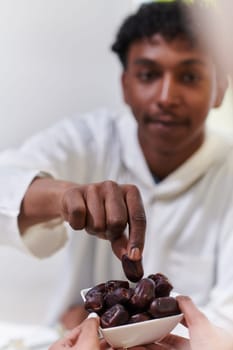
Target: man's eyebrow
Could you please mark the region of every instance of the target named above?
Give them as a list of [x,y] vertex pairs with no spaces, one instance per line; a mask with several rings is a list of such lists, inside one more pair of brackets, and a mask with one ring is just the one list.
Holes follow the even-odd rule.
[[153,60],[152,59],[144,58],[138,58],[134,60],[133,63],[137,65],[141,65],[154,66],[159,66],[159,64]]
[[193,59],[188,59],[181,62],[180,65],[190,66],[191,65],[195,65],[206,66],[206,61],[201,59],[195,58],[191,58]]
[[[191,59],[186,59],[180,62],[179,62],[178,66],[189,66],[193,65],[206,66],[206,61],[202,59],[196,58],[189,58]],[[161,66],[159,62],[152,60],[154,59],[144,58],[137,58],[132,62],[136,65],[147,66],[155,66],[159,67]]]

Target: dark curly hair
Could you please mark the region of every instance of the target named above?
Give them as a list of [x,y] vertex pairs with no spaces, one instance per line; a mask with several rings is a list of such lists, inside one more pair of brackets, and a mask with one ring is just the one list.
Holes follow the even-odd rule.
[[154,2],[143,4],[136,13],[131,15],[125,19],[118,32],[114,43],[111,48],[118,56],[124,68],[127,66],[127,55],[130,45],[134,42],[141,39],[148,38],[155,34],[159,33],[168,41],[172,40],[178,36],[182,36],[189,41],[193,47],[197,42],[195,25],[187,10],[190,5],[186,4],[182,1],[177,0],[172,2],[164,3],[166,2]]

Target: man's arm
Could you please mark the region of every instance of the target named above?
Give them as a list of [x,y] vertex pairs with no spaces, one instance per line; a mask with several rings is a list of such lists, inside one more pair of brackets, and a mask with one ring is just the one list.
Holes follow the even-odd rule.
[[[56,180],[49,178],[36,178],[31,184],[26,192],[21,205],[21,209],[18,218],[19,227],[22,235],[30,226],[57,218],[61,218],[68,222],[74,230],[80,230],[84,229],[90,234],[102,238],[107,239],[111,242],[113,251],[120,259],[125,253],[132,261],[137,261],[141,259],[144,243],[146,223],[145,214],[140,194],[137,188],[132,185],[118,185],[117,183],[110,181],[85,185],[79,185],[74,183]],[[129,233],[128,237],[124,234],[128,225]]]

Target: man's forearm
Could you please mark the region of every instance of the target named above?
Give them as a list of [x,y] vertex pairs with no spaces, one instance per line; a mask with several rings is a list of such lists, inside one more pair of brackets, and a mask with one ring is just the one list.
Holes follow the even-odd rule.
[[30,226],[56,218],[61,216],[61,203],[62,197],[65,191],[74,184],[71,183],[60,181],[49,178],[36,178],[31,184],[26,192],[21,205],[20,213],[18,217],[18,223],[21,234],[23,234]]

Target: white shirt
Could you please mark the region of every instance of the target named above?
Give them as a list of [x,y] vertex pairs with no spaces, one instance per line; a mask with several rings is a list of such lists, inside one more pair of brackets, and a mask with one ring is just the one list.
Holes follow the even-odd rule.
[[104,110],[64,121],[32,138],[19,149],[3,152],[0,157],[0,222],[1,228],[0,243],[13,245],[26,252],[42,257],[52,254],[66,243],[67,256],[64,265],[60,289],[51,301],[51,307],[47,315],[48,323],[56,320],[62,312],[70,306],[80,301],[80,290],[110,279],[125,278],[120,263],[112,254],[109,243],[92,237],[83,232],[75,232],[69,227],[58,220],[31,228],[22,241],[18,230],[17,218],[23,196],[33,178],[39,174],[78,183],[87,183],[107,180],[112,180],[121,183],[132,183],[137,185],[141,192],[144,202],[147,218],[146,240],[143,258],[145,276],[152,273],[161,272],[167,275],[177,292],[190,296],[207,314],[217,324],[233,331],[233,164],[232,145],[216,135],[208,133],[204,144],[192,157],[159,184],[155,184],[138,144],[136,123],[130,114],[114,115]]

